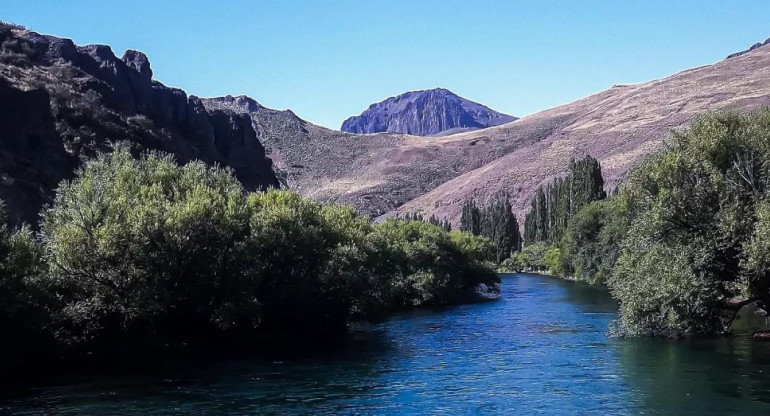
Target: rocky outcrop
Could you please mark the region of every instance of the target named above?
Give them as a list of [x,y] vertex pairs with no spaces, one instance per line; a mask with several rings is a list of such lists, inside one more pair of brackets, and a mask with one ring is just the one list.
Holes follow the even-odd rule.
[[445,89],[440,88],[430,90],[410,92],[373,104],[359,116],[350,117],[342,123],[341,131],[359,133],[395,132],[423,136],[454,133],[484,128],[503,124],[514,121],[515,117],[496,112],[482,105],[461,97]]
[[769,45],[770,43],[770,38],[769,38],[763,42],[759,42],[752,45],[749,49],[742,51],[733,53],[729,55],[728,55],[726,59],[734,58],[745,54],[763,46]]
[[127,141],[137,150],[154,149],[172,153],[181,164],[194,159],[230,167],[248,190],[255,190],[278,185],[272,166],[248,118],[227,109],[208,111],[201,99],[153,80],[150,62],[142,52],[129,50],[119,59],[107,45],[76,46],[71,40],[38,34],[18,27],[0,24],[0,131],[0,198],[6,202],[12,222],[36,223],[36,216],[42,205],[50,201],[59,182],[72,176],[81,162],[99,151],[109,151],[111,142]]

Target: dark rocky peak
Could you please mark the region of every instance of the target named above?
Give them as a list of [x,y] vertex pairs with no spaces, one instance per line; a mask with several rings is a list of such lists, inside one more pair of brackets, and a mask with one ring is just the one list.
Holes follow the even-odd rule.
[[770,38],[769,38],[763,42],[760,42],[756,43],[746,50],[738,52],[728,55],[726,59],[728,59],[736,57],[741,56],[754,50],[763,46],[769,45],[770,43]]
[[428,135],[446,134],[489,127],[515,121],[516,117],[500,113],[478,103],[463,98],[444,88],[408,92],[371,105],[359,116],[350,117],[343,124],[340,130],[353,133],[366,133],[393,132],[427,136]]
[[129,49],[125,51],[122,60],[128,67],[136,71],[141,78],[149,80],[152,79],[153,74],[149,60],[143,52]]

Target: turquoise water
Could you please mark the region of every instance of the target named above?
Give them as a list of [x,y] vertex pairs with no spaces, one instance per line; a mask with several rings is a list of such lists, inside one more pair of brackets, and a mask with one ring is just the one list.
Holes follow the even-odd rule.
[[205,365],[167,366],[113,376],[91,376],[19,393],[0,403],[0,414],[53,415],[390,415],[624,414],[669,415],[770,414],[770,343],[753,342],[747,337],[717,338],[684,341],[607,339],[607,325],[615,316],[617,308],[604,289],[536,275],[510,275],[503,278],[502,300],[438,310],[421,310],[397,316],[385,323],[353,331],[341,345],[326,349],[319,345],[297,345],[264,358],[221,361]]

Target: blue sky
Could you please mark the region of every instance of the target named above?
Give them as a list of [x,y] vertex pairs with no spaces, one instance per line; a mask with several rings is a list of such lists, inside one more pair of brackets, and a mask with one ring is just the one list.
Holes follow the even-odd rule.
[[147,52],[157,79],[200,96],[248,94],[264,105],[280,109],[290,108],[306,120],[337,129],[346,117],[362,112],[369,104],[408,90],[442,87],[506,113],[523,116],[583,97],[616,84],[638,82],[665,76],[687,68],[713,63],[770,36],[770,8],[765,1],[652,1],[490,1],[486,0],[462,1],[394,0],[384,1],[167,1],[1,0],[0,19],[22,24],[36,31],[74,39],[77,44],[108,43],[118,55],[130,48]]

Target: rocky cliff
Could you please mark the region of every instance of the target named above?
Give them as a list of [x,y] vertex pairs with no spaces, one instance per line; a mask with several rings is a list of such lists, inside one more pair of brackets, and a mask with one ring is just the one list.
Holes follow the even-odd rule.
[[438,88],[431,90],[408,92],[372,105],[360,115],[349,118],[343,122],[341,130],[346,132],[361,133],[395,132],[423,136],[454,133],[490,127],[514,121],[515,117],[496,112],[482,105],[461,97],[446,89]]
[[257,137],[249,117],[224,109],[207,110],[200,99],[154,81],[150,63],[143,53],[129,49],[120,59],[105,45],[76,46],[71,40],[38,34],[18,26],[2,24],[0,28],[0,187],[0,197],[7,205],[12,222],[36,223],[38,210],[52,198],[56,186],[63,179],[71,178],[80,164],[98,151],[109,151],[111,142],[128,141],[136,151],[154,149],[173,153],[180,164],[195,159],[230,167],[249,190],[278,185],[271,163]]

